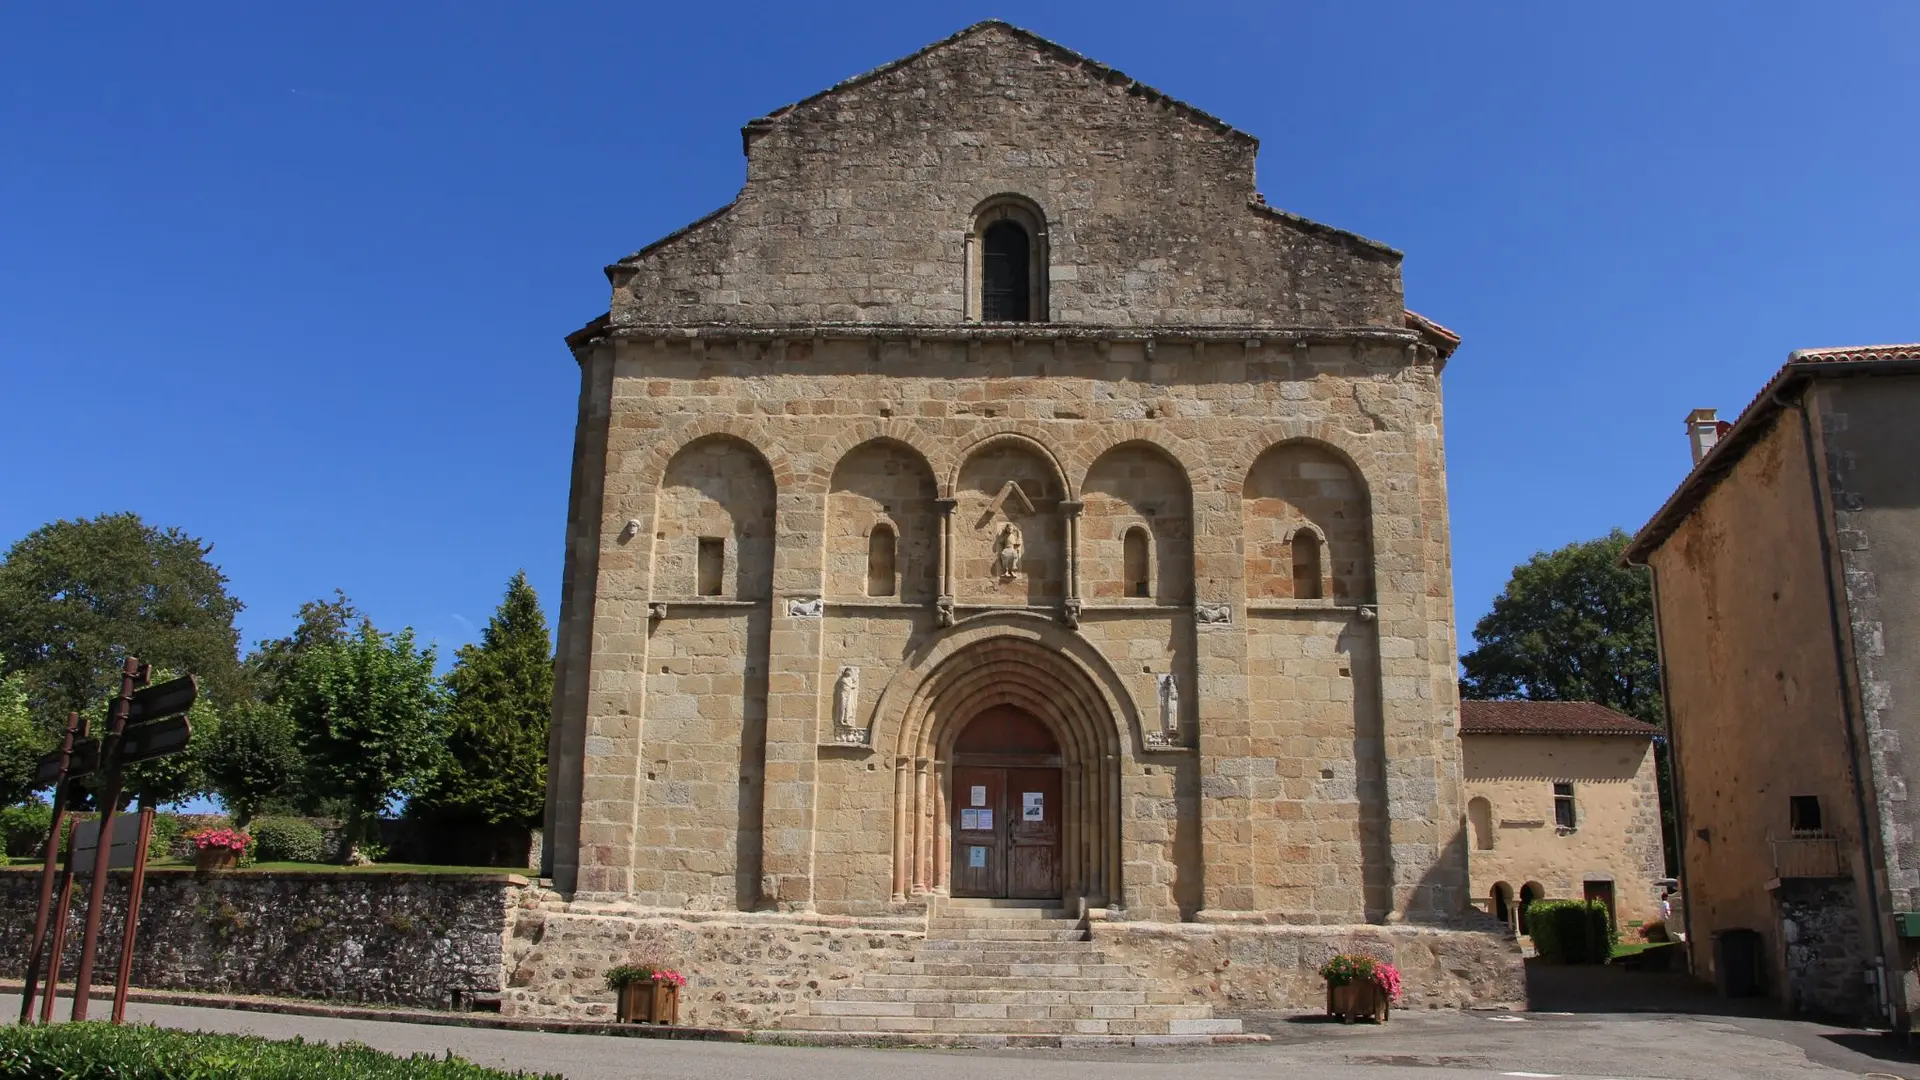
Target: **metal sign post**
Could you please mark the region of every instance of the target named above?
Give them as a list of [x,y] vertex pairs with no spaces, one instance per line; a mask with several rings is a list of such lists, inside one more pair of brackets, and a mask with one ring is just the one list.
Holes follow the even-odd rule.
[[[76,738],[85,737],[84,725],[78,712],[70,712],[63,741],[55,755],[57,762],[54,779],[50,836],[46,846],[38,906],[25,974],[19,1023],[26,1025],[32,1023],[31,1014],[40,967],[59,860],[58,841],[68,802],[68,769]],[[53,977],[49,981],[49,998],[57,982],[59,959],[55,953]]]
[[[22,1023],[29,1023],[39,972],[41,948],[53,907],[47,986],[41,1000],[41,1023],[51,1020],[76,872],[89,874],[89,894],[71,1018],[86,1020],[103,910],[107,872],[115,863],[114,849],[132,847],[120,863],[132,869],[113,1014],[116,1024],[123,1019],[154,812],[143,803],[132,838],[119,835],[130,830],[114,828],[126,765],[179,752],[187,747],[191,731],[186,715],[198,696],[197,678],[191,675],[149,687],[150,667],[131,656],[123,664],[120,692],[111,707],[108,727],[100,739],[86,739],[85,723],[73,714],[61,749],[40,760],[39,779],[56,785],[35,934],[30,950],[22,1008]],[[97,819],[85,830],[94,838],[89,845],[76,827],[59,880],[57,906],[53,876],[65,808],[82,777],[104,772],[105,790],[99,797]],[[90,869],[76,866],[76,856],[90,862]]]

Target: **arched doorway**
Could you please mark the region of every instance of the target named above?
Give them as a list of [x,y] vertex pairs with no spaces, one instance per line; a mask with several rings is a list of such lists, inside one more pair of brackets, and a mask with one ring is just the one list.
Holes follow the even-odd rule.
[[1531,904],[1544,898],[1544,888],[1537,882],[1527,882],[1522,887],[1517,908],[1518,916],[1517,920],[1518,932],[1524,935],[1529,933],[1528,909]]
[[1001,706],[983,711],[969,722],[955,741],[952,752],[950,842],[951,894],[958,897],[1057,899],[1062,896],[1061,867],[1063,761],[1058,742],[1044,724],[1019,707]]
[[1511,928],[1513,923],[1512,887],[1502,880],[1493,885],[1490,896],[1490,914]]

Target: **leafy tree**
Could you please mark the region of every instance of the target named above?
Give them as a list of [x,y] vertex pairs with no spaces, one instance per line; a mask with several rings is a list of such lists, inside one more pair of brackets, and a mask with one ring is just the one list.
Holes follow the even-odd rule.
[[[188,746],[182,752],[128,765],[123,774],[122,794],[125,801],[141,800],[145,805],[158,806],[212,793],[213,789],[208,771],[216,755],[222,716],[213,703],[202,696],[187,714],[191,733]],[[156,673],[152,681],[157,684],[173,676]],[[107,707],[103,704],[95,714],[104,715]]]
[[348,639],[351,629],[362,621],[363,616],[342,591],[336,588],[332,599],[317,599],[302,604],[297,615],[298,622],[292,634],[282,638],[260,640],[243,664],[259,701],[278,702],[295,666],[308,651],[320,644],[339,644]]
[[49,732],[63,725],[68,711],[90,708],[118,692],[119,668],[127,655],[136,654],[156,667],[195,672],[215,702],[234,700],[241,692],[234,618],[243,605],[228,594],[225,574],[208,560],[212,546],[177,529],[147,526],[136,514],[125,512],[47,524],[12,545],[0,565],[0,664],[24,676],[30,710]]
[[0,677],[0,808],[25,801],[37,789],[34,778],[39,758],[55,745],[42,726],[34,721],[29,708],[24,676],[18,672]]
[[242,828],[265,808],[297,802],[290,794],[299,788],[305,773],[305,761],[298,744],[294,724],[286,708],[278,704],[248,700],[229,710],[207,744],[204,767],[208,784]]
[[1658,725],[1663,720],[1650,584],[1640,571],[1618,565],[1630,537],[1617,528],[1606,536],[1537,555],[1518,567],[1490,611],[1475,627],[1476,648],[1462,657],[1462,696],[1472,699],[1590,700]]
[[433,784],[408,807],[411,814],[492,824],[536,825],[544,809],[547,746],[554,682],[550,634],[537,598],[523,571],[513,577],[479,644],[463,645],[448,676],[450,729],[447,762]]
[[411,628],[388,636],[364,621],[356,634],[341,642],[314,644],[293,668],[283,696],[310,770],[311,781],[341,796],[348,808],[347,835],[349,845],[368,838],[377,814],[392,801],[419,792],[431,779],[442,758],[445,735],[441,685],[434,675],[435,651],[416,649]]

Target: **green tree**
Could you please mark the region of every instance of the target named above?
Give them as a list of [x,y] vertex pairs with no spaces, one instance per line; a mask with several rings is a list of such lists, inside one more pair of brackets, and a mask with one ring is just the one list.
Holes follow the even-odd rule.
[[[202,696],[187,714],[191,733],[187,747],[181,752],[133,764],[124,768],[122,789],[123,802],[130,803],[137,800],[155,807],[213,793],[209,770],[219,742],[222,716],[214,704]],[[174,676],[156,672],[152,680],[156,684]],[[108,707],[104,703],[96,709],[96,715],[105,715]]]
[[310,781],[338,795],[346,803],[348,845],[368,839],[376,816],[392,801],[419,792],[431,779],[444,754],[445,735],[442,687],[434,675],[435,651],[416,649],[411,628],[388,636],[364,621],[357,633],[340,642],[315,644],[293,667],[283,697],[310,771]]
[[343,643],[364,617],[343,592],[336,588],[332,600],[323,598],[303,603],[299,609],[294,631],[286,637],[260,640],[243,663],[255,696],[264,702],[278,702],[295,666],[304,655],[317,645]]
[[1462,696],[1471,699],[1591,700],[1657,725],[1663,722],[1650,584],[1642,572],[1618,564],[1630,537],[1617,528],[1606,536],[1543,553],[1516,567],[1508,584],[1473,630],[1477,646],[1463,657]]
[[120,666],[133,653],[157,668],[195,672],[215,702],[234,700],[242,694],[234,618],[243,606],[227,593],[225,574],[208,560],[212,546],[178,529],[149,527],[131,512],[46,524],[11,546],[0,566],[0,665],[23,675],[31,713],[50,732],[62,726],[68,711],[92,708],[118,692]]
[[266,808],[278,806],[295,807],[300,801],[294,793],[301,788],[307,766],[298,744],[294,724],[285,707],[276,703],[246,700],[228,711],[206,746],[204,769],[209,786],[242,828]]
[[493,824],[538,825],[544,808],[547,747],[554,682],[551,643],[547,622],[523,570],[512,578],[479,643],[463,646],[448,677],[450,730],[447,761],[432,785],[408,808],[411,815]]
[[35,775],[39,758],[56,744],[43,727],[33,719],[28,703],[24,676],[18,672],[0,676],[0,808],[24,801],[36,790]]

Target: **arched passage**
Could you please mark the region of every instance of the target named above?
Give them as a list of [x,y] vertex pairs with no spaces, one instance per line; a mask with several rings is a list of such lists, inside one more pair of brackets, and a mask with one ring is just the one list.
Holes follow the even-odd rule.
[[[1085,897],[1098,907],[1120,892],[1120,727],[1096,684],[1073,660],[1026,637],[988,636],[957,650],[934,667],[912,694],[903,711],[896,761],[894,897],[952,893],[955,880],[954,849],[986,845],[955,843],[963,809],[992,809],[996,814],[1023,813],[1025,791],[1013,790],[1010,804],[972,807],[973,783],[955,786],[956,765],[980,754],[1020,755],[1033,752],[993,717],[1020,716],[1025,740],[1037,726],[1058,750],[1037,767],[1058,769],[1059,794],[1050,801],[1058,801],[1057,878],[1060,898]],[[972,733],[976,719],[988,726]]]

